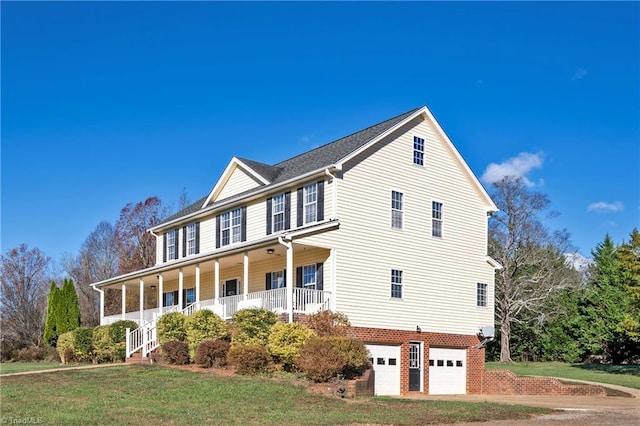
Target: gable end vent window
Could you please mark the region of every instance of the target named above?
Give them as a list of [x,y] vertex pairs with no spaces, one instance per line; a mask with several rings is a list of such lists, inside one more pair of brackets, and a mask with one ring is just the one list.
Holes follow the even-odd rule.
[[198,222],[187,225],[183,227],[183,243],[182,241],[183,252],[182,256],[184,257],[196,254],[199,254],[199,233],[200,223]]
[[402,270],[391,269],[391,298],[397,298],[402,299]]
[[392,228],[397,229],[402,229],[403,225],[403,193],[395,191],[392,191],[391,202],[391,224]]
[[483,283],[477,283],[477,306],[480,307],[487,307],[487,284]]
[[246,241],[246,207],[240,207],[216,216],[216,248],[228,245]]
[[285,230],[290,229],[291,205],[291,192],[286,192],[267,199],[267,210],[266,219],[267,227],[266,231],[267,235]]
[[439,202],[433,201],[432,204],[432,236],[442,238],[443,211],[443,204]]
[[416,136],[414,136],[413,141],[413,163],[417,165],[424,166],[424,139]]
[[318,181],[297,189],[297,226],[302,226],[307,224],[324,220],[324,181]]
[[165,232],[163,238],[163,262],[165,262],[173,260],[178,259],[178,229],[176,229]]

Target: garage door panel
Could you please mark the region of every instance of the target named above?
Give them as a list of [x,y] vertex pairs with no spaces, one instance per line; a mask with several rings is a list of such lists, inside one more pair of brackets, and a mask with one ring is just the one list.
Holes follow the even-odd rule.
[[401,353],[400,346],[374,345],[366,345],[371,355],[373,368],[375,372],[375,395],[400,395],[400,357]]
[[466,349],[442,348],[429,348],[429,394],[437,395],[440,394],[466,394],[466,378],[467,374],[466,359]]

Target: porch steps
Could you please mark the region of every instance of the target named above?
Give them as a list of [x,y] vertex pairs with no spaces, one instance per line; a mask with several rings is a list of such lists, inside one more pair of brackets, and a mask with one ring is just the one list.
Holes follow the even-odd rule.
[[139,350],[138,351],[134,353],[129,357],[126,358],[126,363],[129,364],[151,364],[152,362],[151,358],[149,357],[144,357],[142,356],[142,352],[143,351]]

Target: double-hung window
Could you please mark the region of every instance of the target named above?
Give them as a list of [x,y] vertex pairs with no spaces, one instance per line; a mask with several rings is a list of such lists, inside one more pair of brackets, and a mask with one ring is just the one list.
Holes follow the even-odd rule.
[[285,193],[274,196],[272,200],[272,216],[273,232],[277,232],[281,231],[285,229]]
[[184,230],[186,237],[186,255],[192,255],[197,253],[196,246],[196,223],[193,223],[186,226]]
[[317,221],[317,203],[318,199],[317,188],[316,182],[311,184],[307,185],[303,188],[303,198],[304,222],[305,224]]
[[174,230],[167,231],[164,235],[164,248],[163,261],[168,261],[178,259],[178,229],[172,229]]
[[316,275],[317,271],[317,267],[314,263],[313,265],[309,265],[303,266],[302,287],[306,289],[316,289],[317,281],[317,277]]
[[416,136],[414,136],[413,141],[413,163],[417,165],[424,166],[424,150],[425,148],[424,139]]
[[266,290],[270,290],[277,289],[285,287],[285,270],[270,272],[266,274]]
[[403,225],[403,193],[396,191],[392,191],[391,202],[391,224],[392,228],[397,229],[402,229]]
[[432,237],[442,237],[443,212],[443,203],[434,201],[432,203]]
[[246,207],[240,207],[221,214],[217,217],[217,226],[218,230],[216,243],[216,247],[219,247],[244,241],[246,237]]
[[477,283],[477,306],[480,307],[487,307],[487,288],[488,288],[487,284],[483,283]]
[[391,272],[391,298],[402,298],[402,270],[392,269]]

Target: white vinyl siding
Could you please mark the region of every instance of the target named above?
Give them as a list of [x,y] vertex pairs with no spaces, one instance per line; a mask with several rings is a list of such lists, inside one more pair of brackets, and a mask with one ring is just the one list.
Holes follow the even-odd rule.
[[[452,151],[435,132],[430,123],[417,118],[375,146],[344,165],[342,178],[338,187],[338,205],[339,229],[306,240],[324,244],[337,250],[336,291],[336,310],[346,314],[354,326],[414,330],[417,323],[426,331],[476,335],[478,326],[492,323],[494,269],[486,262],[487,246],[487,203]],[[381,206],[389,207],[390,188],[402,188],[404,205],[403,232],[399,233],[389,225],[389,214],[380,214]],[[430,238],[433,199],[446,206],[446,239]],[[402,288],[403,296],[402,309],[390,309],[390,265],[403,272]],[[416,167],[408,160],[413,154],[413,136],[417,133],[425,138],[424,167]],[[469,290],[469,282],[488,282],[487,309],[473,309],[476,303],[476,293]],[[380,185],[378,178],[382,170],[394,170],[385,175],[385,185]]]
[[233,172],[219,193],[214,201],[222,200],[260,186],[262,184],[242,169],[238,167]]

